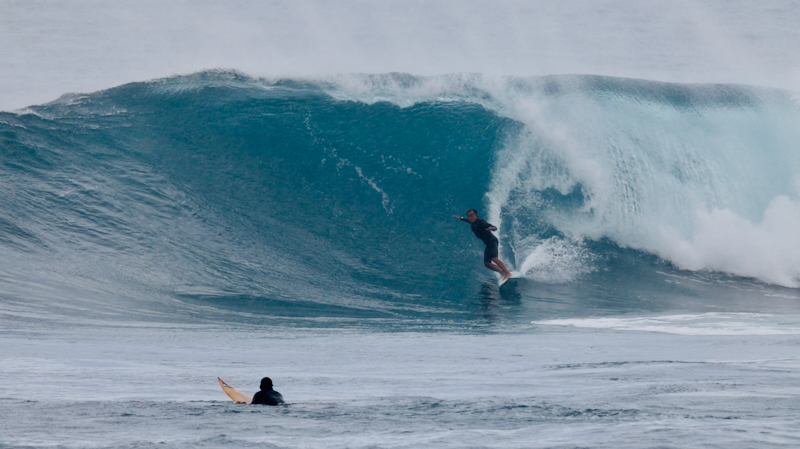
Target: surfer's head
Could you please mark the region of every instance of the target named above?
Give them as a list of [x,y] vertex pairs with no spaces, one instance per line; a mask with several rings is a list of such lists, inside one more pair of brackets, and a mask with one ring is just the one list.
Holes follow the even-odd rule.
[[272,390],[273,388],[273,384],[270,378],[268,377],[264,377],[261,381],[260,385],[260,389],[263,390]]
[[467,215],[467,221],[471,223],[475,222],[479,217],[477,212],[476,209],[470,208],[467,212],[466,217]]

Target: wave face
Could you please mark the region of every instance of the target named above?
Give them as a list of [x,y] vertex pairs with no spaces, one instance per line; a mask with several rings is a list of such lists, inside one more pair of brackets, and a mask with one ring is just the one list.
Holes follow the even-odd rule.
[[43,308],[109,316],[147,309],[151,319],[189,305],[199,317],[208,308],[255,317],[370,319],[433,317],[444,322],[486,313],[492,276],[481,264],[482,247],[464,224],[449,218],[475,206],[500,229],[501,255],[528,277],[531,290],[571,289],[600,283],[611,297],[639,297],[642,290],[675,296],[674,276],[731,281],[731,274],[789,288],[800,287],[800,109],[789,93],[742,86],[673,84],[587,76],[570,76],[521,79],[460,75],[426,78],[398,74],[346,76],[322,80],[258,80],[233,72],[216,71],[123,86],[87,95],[68,95],[50,104],[0,115],[1,182],[5,194],[0,197],[0,251],[7,304],[40,302]]

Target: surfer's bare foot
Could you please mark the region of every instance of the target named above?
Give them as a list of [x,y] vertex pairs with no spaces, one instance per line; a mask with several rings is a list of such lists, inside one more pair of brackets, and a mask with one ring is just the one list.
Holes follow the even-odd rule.
[[508,272],[506,272],[503,274],[502,281],[504,281],[510,279],[512,277],[512,273]]

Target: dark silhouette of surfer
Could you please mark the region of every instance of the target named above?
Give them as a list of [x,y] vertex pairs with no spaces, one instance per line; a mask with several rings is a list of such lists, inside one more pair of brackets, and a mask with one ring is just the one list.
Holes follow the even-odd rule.
[[509,279],[512,275],[505,265],[499,258],[498,239],[490,232],[498,229],[485,220],[478,217],[476,209],[468,209],[466,218],[453,215],[453,218],[470,223],[473,233],[486,244],[484,256],[484,265],[488,268],[502,275],[501,282]]
[[266,377],[261,380],[260,387],[261,391],[258,392],[253,396],[251,404],[258,404],[274,406],[284,404],[283,398],[281,394],[273,389],[273,383],[269,377]]

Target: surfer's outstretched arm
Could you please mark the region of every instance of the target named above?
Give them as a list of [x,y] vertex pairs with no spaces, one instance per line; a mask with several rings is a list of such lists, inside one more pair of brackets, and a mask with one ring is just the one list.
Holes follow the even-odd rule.
[[470,222],[464,217],[462,217],[455,215],[453,215],[452,218],[458,219],[458,220],[466,222]]

